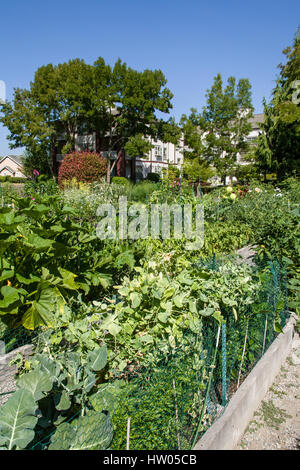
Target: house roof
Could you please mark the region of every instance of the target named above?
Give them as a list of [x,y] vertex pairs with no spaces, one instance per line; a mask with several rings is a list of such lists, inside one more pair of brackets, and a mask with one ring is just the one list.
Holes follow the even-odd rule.
[[4,167],[0,169],[0,173],[2,173],[2,171],[7,170],[11,173],[13,174],[15,172],[8,166],[4,166]]
[[264,122],[264,114],[262,113],[258,113],[260,114],[255,114],[251,119],[250,117],[249,121],[252,126],[252,128],[259,128],[259,124]]
[[7,158],[8,158],[13,161],[19,166],[22,166],[22,161],[23,155],[19,156],[11,155],[7,155],[1,158],[0,156],[0,164]]

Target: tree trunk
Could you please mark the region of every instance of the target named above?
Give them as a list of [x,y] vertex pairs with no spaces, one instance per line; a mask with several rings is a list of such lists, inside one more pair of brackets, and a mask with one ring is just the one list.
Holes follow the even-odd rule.
[[56,140],[52,139],[51,144],[50,152],[52,163],[53,173],[56,177],[58,174],[58,170],[57,153],[55,141]]
[[111,168],[110,167],[110,152],[108,152],[107,161],[107,173],[106,177],[107,183],[110,183]]

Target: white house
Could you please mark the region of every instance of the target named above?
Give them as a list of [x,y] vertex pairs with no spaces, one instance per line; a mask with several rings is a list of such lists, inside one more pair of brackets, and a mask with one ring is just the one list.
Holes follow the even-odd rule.
[[[142,156],[138,156],[134,159],[130,158],[124,151],[118,156],[117,151],[110,151],[110,159],[112,162],[118,158],[118,161],[114,168],[112,176],[124,176],[138,181],[146,177],[150,172],[161,174],[162,170],[170,165],[174,166],[180,170],[183,164],[183,160],[184,150],[188,150],[184,143],[184,136],[182,135],[177,145],[171,143],[167,143],[149,138],[150,141],[153,146],[152,150],[146,155]],[[96,136],[96,132],[84,134],[75,134],[75,151],[97,151]],[[249,119],[252,129],[247,138],[251,145],[261,132],[259,124],[263,122],[264,114],[257,114]],[[243,155],[237,154],[237,163],[243,165],[248,163],[243,160]],[[60,149],[66,141],[63,134],[58,139]],[[58,151],[56,157],[58,162],[61,162],[64,156]],[[237,178],[226,177],[226,185]],[[213,177],[211,182],[219,183],[221,178]],[[106,159],[108,156],[108,152],[102,149],[101,153]],[[201,137],[205,140],[205,134]]]
[[23,157],[19,156],[7,155],[7,156],[0,158],[0,176],[8,176],[22,178],[26,178],[25,174],[23,172],[23,168],[21,158]]
[[[161,174],[163,169],[168,167],[170,165],[174,166],[180,170],[183,163],[183,158],[184,140],[182,135],[176,147],[173,143],[165,143],[159,140],[149,139],[153,147],[148,154],[141,156],[137,156],[134,160],[123,152],[123,161],[121,165],[116,165],[112,176],[118,175],[131,178],[135,172],[135,178],[137,181],[145,178],[150,172]],[[75,140],[75,150],[80,151],[87,150],[92,151],[96,151],[96,138],[95,134],[76,135]],[[117,157],[117,152],[115,151],[110,152],[110,157],[113,162]],[[108,151],[101,151],[102,155],[107,158]],[[57,155],[59,161],[61,161],[64,155]]]

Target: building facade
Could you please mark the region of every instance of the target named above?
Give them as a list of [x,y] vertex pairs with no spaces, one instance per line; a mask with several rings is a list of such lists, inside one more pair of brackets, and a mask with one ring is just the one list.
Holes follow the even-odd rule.
[[[167,169],[171,165],[180,171],[183,163],[183,158],[184,140],[182,136],[177,145],[170,143],[165,143],[159,140],[149,139],[153,147],[148,154],[141,156],[137,156],[134,158],[129,157],[124,150],[110,152],[111,166],[117,159],[111,176],[121,176],[138,181],[146,178],[149,173],[156,173],[161,174],[163,169]],[[75,135],[75,151],[97,151],[97,143],[96,132],[91,134],[81,135]],[[108,151],[103,150],[99,152],[106,158],[108,158]],[[63,155],[57,153],[57,158],[58,162],[62,161]]]
[[8,176],[22,178],[26,178],[25,174],[23,172],[23,168],[21,158],[23,157],[8,155],[2,158],[0,156],[0,176]]
[[[124,150],[114,151],[110,151],[110,158],[111,164],[114,168],[111,176],[122,176],[137,181],[144,179],[150,173],[156,173],[160,174],[171,165],[181,171],[183,165],[185,144],[183,134],[177,145],[170,143],[165,143],[159,140],[149,139],[153,147],[149,153],[145,155],[132,158],[127,155]],[[75,151],[99,151],[99,144],[97,141],[97,132],[83,134],[75,134]],[[256,139],[261,132],[260,125],[264,119],[264,114],[256,114],[249,120],[252,128],[247,138],[250,145],[254,145]],[[62,161],[63,157],[59,149],[61,149],[65,142],[63,134],[57,141],[57,146],[58,152],[56,156],[58,164]],[[237,163],[241,165],[249,164],[243,158],[243,154],[237,154]],[[100,152],[105,158],[108,158],[108,151],[105,151],[105,144]],[[226,179],[226,184],[237,180],[228,176]],[[217,183],[220,179],[214,176],[213,182]]]

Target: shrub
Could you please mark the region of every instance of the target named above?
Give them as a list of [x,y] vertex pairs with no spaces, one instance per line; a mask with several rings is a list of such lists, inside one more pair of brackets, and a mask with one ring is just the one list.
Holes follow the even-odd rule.
[[101,155],[95,152],[74,152],[66,155],[59,168],[58,181],[60,186],[64,186],[64,181],[69,181],[75,178],[79,182],[92,183],[90,182],[98,181],[106,175],[107,162]]
[[124,177],[120,177],[116,176],[117,177],[113,177],[111,183],[112,181],[112,184],[128,186],[130,185],[130,181]]
[[160,180],[160,175],[157,173],[149,172],[146,178],[146,180],[154,182],[159,182]]
[[128,191],[128,196],[129,200],[137,202],[146,202],[150,196],[157,188],[157,183],[151,182],[146,180],[135,184],[130,187],[130,191]]
[[13,183],[25,183],[27,179],[23,177],[12,177],[8,175],[6,176],[0,176],[0,183],[8,182]]
[[38,194],[41,195],[46,195],[50,196],[58,193],[59,188],[55,179],[50,178],[46,175],[41,175],[36,178],[30,180],[26,180],[24,187],[24,194],[31,197]]

